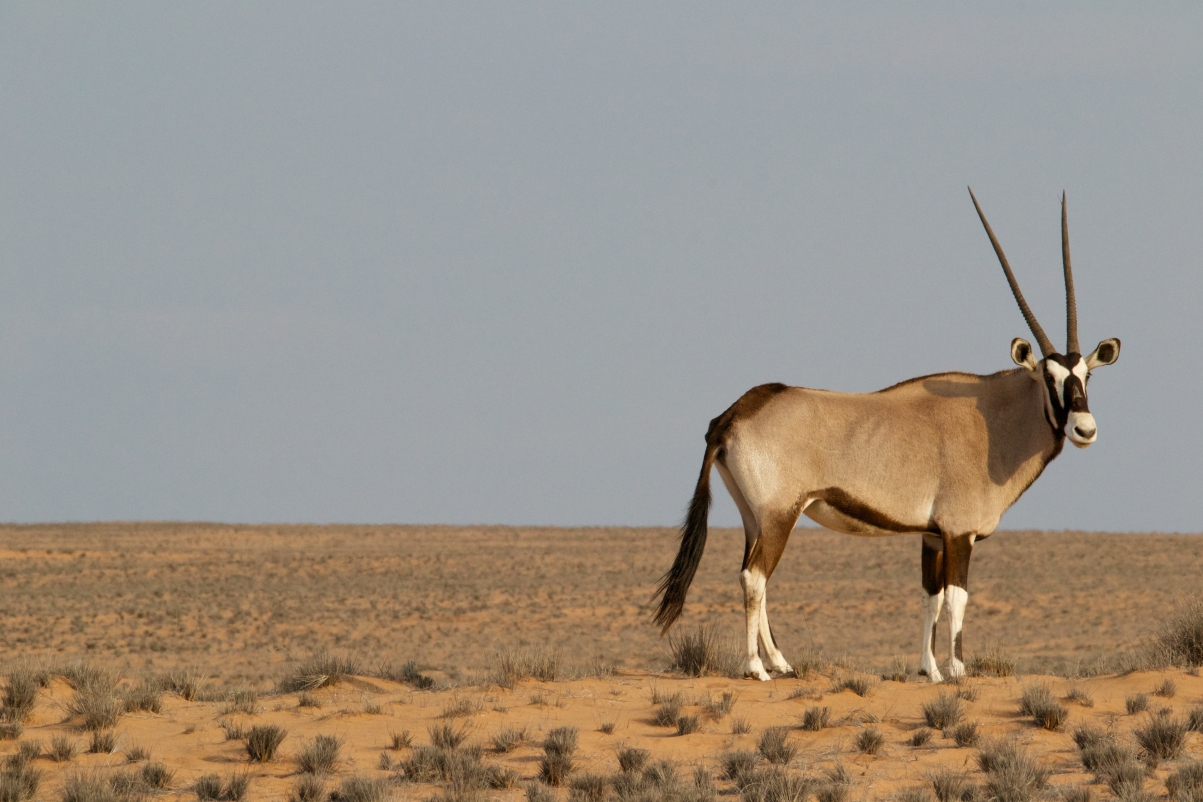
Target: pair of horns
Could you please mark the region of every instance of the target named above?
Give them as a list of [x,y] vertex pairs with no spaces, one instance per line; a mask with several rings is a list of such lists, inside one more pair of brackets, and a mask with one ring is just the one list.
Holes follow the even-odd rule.
[[[1039,324],[1025,300],[1003,251],[981,209],[970,187],[969,189],[972,201],[1001,264],[1016,301],[1045,358],[1057,351]],[[1065,194],[1063,192],[1061,221],[1063,262],[1066,293],[1067,323],[1067,344],[1066,353],[1080,353],[1078,337],[1077,316],[1068,235],[1066,204]]]

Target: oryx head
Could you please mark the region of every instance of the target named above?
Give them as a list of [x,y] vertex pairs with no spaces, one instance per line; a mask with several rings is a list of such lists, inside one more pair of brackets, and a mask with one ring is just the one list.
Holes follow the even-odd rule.
[[1026,302],[1000,245],[970,189],[971,198],[998,257],[1016,300],[1041,350],[1043,359],[1037,361],[1028,342],[1021,338],[1013,339],[1011,346],[1011,356],[1015,363],[1027,369],[1033,380],[1040,382],[1044,389],[1046,416],[1050,424],[1078,447],[1085,448],[1097,439],[1097,425],[1089,410],[1086,389],[1091,372],[1099,366],[1112,364],[1118,359],[1121,341],[1117,338],[1104,339],[1088,357],[1081,354],[1078,339],[1076,309],[1068,237],[1065,197],[1063,192],[1062,205],[1062,244],[1067,313],[1067,346],[1064,354],[1058,352],[1042,329]]

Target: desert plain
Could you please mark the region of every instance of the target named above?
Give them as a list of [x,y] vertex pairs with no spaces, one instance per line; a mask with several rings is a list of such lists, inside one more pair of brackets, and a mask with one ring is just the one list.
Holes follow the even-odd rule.
[[[15,677],[37,678],[35,700],[7,722],[0,758],[39,775],[33,798],[51,800],[152,798],[369,799],[784,799],[819,795],[821,802],[885,799],[1003,799],[1015,802],[983,766],[982,754],[1004,742],[1033,761],[1042,779],[1024,793],[1049,799],[1148,799],[1186,793],[1175,777],[1203,756],[1203,733],[1187,726],[1203,703],[1203,682],[1192,668],[1142,658],[1170,611],[1203,591],[1203,536],[1061,532],[999,532],[975,547],[965,632],[967,655],[1001,657],[1006,669],[932,685],[916,675],[921,623],[918,537],[863,539],[798,528],[768,588],[773,634],[800,672],[765,683],[728,676],[743,622],[738,578],[743,532],[714,528],[677,633],[709,632],[720,660],[699,677],[673,669],[673,643],[650,625],[651,594],[676,551],[674,529],[107,523],[0,527],[0,664],[10,691]],[[1112,782],[1084,766],[1075,732],[1095,730],[1142,767],[1140,784]],[[79,697],[87,676],[107,676],[121,711],[114,721],[91,725]],[[463,742],[439,753],[487,768],[491,783],[465,782],[421,765],[447,736]],[[572,730],[578,740],[561,786],[546,784],[546,745]],[[1151,755],[1141,737],[1161,722],[1184,725],[1173,757]],[[247,733],[274,725],[284,736],[270,761],[250,760]],[[1047,729],[1020,708],[1037,690],[1065,713]],[[962,726],[932,726],[928,709],[942,698],[956,701]],[[333,760],[312,771],[318,736],[337,744]],[[825,709],[826,726],[804,729],[808,712]],[[933,787],[940,778],[960,778],[964,790]],[[746,774],[731,768],[741,760],[756,763]],[[942,631],[937,656],[947,657],[947,634]]]

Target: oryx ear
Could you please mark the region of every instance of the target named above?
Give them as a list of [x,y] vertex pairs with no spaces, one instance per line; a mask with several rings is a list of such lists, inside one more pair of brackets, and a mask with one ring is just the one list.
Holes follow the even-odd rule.
[[1025,340],[1021,338],[1016,338],[1012,341],[1011,348],[1011,357],[1016,364],[1034,372],[1038,370],[1038,363],[1032,352],[1031,345]]
[[1113,364],[1117,361],[1120,351],[1121,344],[1119,338],[1109,338],[1100,342],[1094,351],[1086,358],[1086,362],[1088,369],[1092,370],[1100,366]]

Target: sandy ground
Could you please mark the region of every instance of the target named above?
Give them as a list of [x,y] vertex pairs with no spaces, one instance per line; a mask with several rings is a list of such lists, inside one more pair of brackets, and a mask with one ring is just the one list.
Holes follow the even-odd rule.
[[[651,593],[676,552],[676,532],[668,529],[574,529],[489,527],[241,526],[139,523],[0,527],[0,653],[61,660],[83,657],[127,674],[193,664],[222,677],[271,678],[291,656],[322,648],[358,653],[367,661],[417,662],[453,672],[478,673],[497,649],[555,645],[569,664],[586,665],[597,660],[636,670],[662,666],[666,646],[649,622]],[[969,654],[998,643],[1018,658],[1022,669],[1066,672],[1137,644],[1178,595],[1203,591],[1203,536],[1000,532],[977,546],[971,570],[965,641]],[[772,627],[787,656],[813,647],[867,666],[885,666],[897,654],[916,664],[921,626],[918,537],[858,538],[799,528],[767,589]],[[742,604],[737,575],[742,554],[742,531],[713,529],[681,625],[707,624],[732,637],[742,632]]]
[[[129,771],[124,755],[140,745],[175,772],[169,797],[196,799],[191,786],[201,774],[251,773],[250,799],[286,799],[299,777],[295,756],[316,734],[343,738],[343,763],[328,788],[355,773],[396,780],[397,772],[379,766],[406,760],[412,750],[390,750],[392,734],[409,731],[416,747],[429,742],[428,727],[446,722],[470,727],[469,741],[486,747],[484,761],[511,767],[524,782],[536,777],[541,739],[553,726],[573,726],[581,733],[576,771],[613,774],[620,745],[649,749],[653,758],[674,760],[683,776],[702,765],[718,779],[720,755],[732,749],[753,749],[767,726],[786,725],[799,751],[792,770],[816,775],[840,762],[854,777],[851,800],[888,798],[944,765],[966,769],[980,782],[975,752],[939,735],[919,749],[906,744],[923,719],[920,705],[955,687],[876,681],[879,670],[899,655],[915,670],[920,632],[917,538],[859,539],[799,529],[769,587],[770,616],[787,657],[820,650],[845,668],[765,683],[719,677],[689,678],[664,673],[667,646],[648,623],[650,593],[675,552],[675,532],[665,529],[566,529],[475,527],[230,526],[140,523],[0,528],[0,664],[61,667],[80,657],[134,681],[183,666],[198,666],[216,697],[246,686],[259,690],[253,714],[232,712],[227,701],[187,701],[165,692],[161,713],[126,713],[116,725],[117,751],[35,763],[44,776],[39,798],[59,799],[63,780],[78,770]],[[1078,723],[1091,721],[1126,741],[1162,707],[1180,716],[1203,703],[1203,680],[1182,671],[1082,676],[1121,651],[1135,649],[1176,597],[1201,591],[1203,536],[1001,532],[975,550],[965,644],[970,655],[996,643],[1017,659],[1021,677],[968,679],[967,717],[988,737],[1006,735],[1028,745],[1060,786],[1090,784],[1069,734]],[[743,533],[714,529],[681,626],[711,625],[729,637],[739,632],[742,617],[736,577]],[[361,675],[313,693],[321,707],[299,706],[300,696],[272,691],[294,658],[320,648],[358,657]],[[43,689],[20,738],[43,743],[65,736],[86,751],[89,736],[70,712],[71,686],[59,676]],[[544,683],[526,679],[510,690],[488,683],[487,666],[498,650],[558,649],[568,680]],[[1016,708],[1023,686],[1044,682],[1060,697],[1075,686],[1093,699],[1093,707],[1067,702],[1071,720],[1059,733],[1040,730]],[[228,740],[220,723],[280,724],[289,732],[275,762],[251,765],[241,740]],[[701,731],[686,735],[654,724],[652,696],[676,694],[702,719]],[[378,665],[412,660],[439,681],[428,691],[370,676]],[[1149,713],[1126,714],[1126,697],[1152,691],[1168,677],[1178,686],[1173,698],[1152,697]],[[867,698],[833,688],[834,675],[855,670],[877,682]],[[507,755],[489,752],[492,736],[508,726],[526,730],[527,741]],[[815,733],[796,728],[805,708],[829,706],[834,726]],[[691,703],[727,692],[737,695],[733,711],[712,719]],[[882,731],[886,746],[876,757],[859,754],[854,739],[868,726]],[[428,799],[436,786],[393,783],[397,799]],[[1185,755],[1203,758],[1203,733],[1189,733]],[[1175,762],[1160,765],[1146,783],[1154,794]],[[519,799],[521,789],[488,791],[484,798]],[[17,740],[0,741],[0,756],[14,753]],[[746,720],[750,733],[732,734],[738,719]],[[459,702],[467,715],[443,718]],[[1110,792],[1095,783],[1094,796],[1108,799]],[[600,668],[618,668],[614,675],[592,676]]]
[[[382,753],[395,765],[413,754],[411,749],[391,749],[392,733],[411,732],[414,747],[429,743],[428,728],[446,723],[469,729],[468,742],[485,746],[484,762],[512,768],[524,783],[537,779],[542,738],[554,727],[571,726],[580,730],[575,773],[617,774],[617,749],[626,746],[650,750],[652,760],[672,760],[684,777],[701,765],[714,775],[721,792],[730,792],[731,783],[721,777],[720,755],[734,749],[756,750],[757,741],[769,725],[789,726],[788,740],[799,749],[791,770],[816,776],[841,763],[855,782],[849,799],[888,799],[904,788],[926,784],[929,774],[943,766],[965,771],[981,783],[975,748],[960,748],[937,732],[927,746],[909,746],[911,734],[925,725],[921,704],[958,689],[947,684],[879,682],[864,699],[848,690],[834,692],[830,678],[816,674],[766,683],[710,677],[693,679],[628,671],[608,678],[543,683],[525,679],[512,689],[484,686],[425,691],[377,679],[357,678],[312,693],[322,707],[300,707],[298,694],[264,697],[255,715],[223,714],[223,702],[191,702],[165,695],[161,714],[126,714],[118,725],[117,752],[110,754],[82,754],[66,763],[36,760],[44,775],[41,798],[55,799],[67,775],[83,770],[104,776],[140,768],[126,763],[125,753],[139,745],[175,773],[168,797],[195,799],[189,789],[202,774],[251,773],[248,800],[285,799],[301,776],[294,756],[318,734],[343,738],[341,770],[326,780],[331,791],[351,773],[388,779],[394,799],[429,799],[439,787],[400,782],[397,771],[380,768]],[[1123,677],[1111,676],[1074,680],[1035,677],[970,679],[960,688],[975,699],[964,702],[967,721],[977,722],[983,737],[1015,737],[1052,773],[1051,786],[1086,786],[1094,780],[1081,766],[1070,732],[1086,721],[1131,742],[1131,732],[1155,713],[1126,714],[1125,699],[1138,692],[1151,692],[1169,677],[1178,688],[1174,698],[1151,697],[1150,712],[1169,707],[1179,716],[1203,702],[1203,679],[1180,672],[1140,672]],[[57,679],[42,694],[22,737],[49,743],[54,736],[66,737],[86,751],[88,740],[67,712],[72,690]],[[1093,707],[1067,702],[1071,718],[1060,733],[1043,730],[1018,713],[1017,702],[1025,684],[1047,683],[1058,697],[1075,688],[1089,696]],[[280,724],[288,733],[274,762],[251,765],[241,740],[227,740],[220,723]],[[653,692],[666,696],[679,692],[687,703],[682,712],[701,714],[703,724],[699,732],[683,736],[654,722]],[[688,703],[708,697],[715,700],[728,690],[738,695],[729,714],[713,720]],[[804,710],[819,705],[830,708],[832,726],[815,733],[797,729]],[[491,738],[508,726],[525,730],[527,740],[508,754],[493,753]],[[880,730],[886,742],[879,755],[863,755],[854,747],[857,734],[867,728]],[[1161,793],[1163,780],[1180,762],[1163,762],[1145,783],[1150,792]],[[1203,758],[1203,733],[1189,733],[1184,758]],[[523,799],[521,787],[485,792],[485,799]],[[750,725],[750,733],[732,734],[733,722],[742,719]],[[447,719],[446,711],[459,704],[471,712]],[[1095,797],[1110,797],[1103,785],[1091,785]],[[16,747],[0,742],[1,753],[11,753]],[[598,728],[613,724],[610,735]]]

